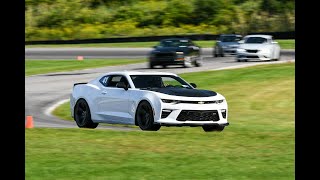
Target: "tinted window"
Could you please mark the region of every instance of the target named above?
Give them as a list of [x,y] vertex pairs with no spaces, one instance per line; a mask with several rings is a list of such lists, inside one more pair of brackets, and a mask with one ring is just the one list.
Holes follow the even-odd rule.
[[180,78],[175,76],[165,75],[132,75],[130,76],[136,88],[142,88],[140,89],[147,88],[161,88],[172,87],[187,88],[191,88],[187,83]]
[[107,86],[107,83],[109,76],[105,76],[103,77],[98,81],[104,86]]
[[266,38],[258,37],[250,37],[246,39],[245,42],[246,43],[255,43],[260,44],[268,42],[267,41],[267,39]]
[[241,38],[236,36],[221,36],[219,40],[222,42],[236,42],[241,40]]
[[159,46],[166,47],[172,47],[187,46],[192,45],[192,42],[189,40],[182,40],[184,39],[178,40],[174,40],[175,39],[171,40],[165,40],[161,41]]
[[114,76],[110,76],[110,78],[109,78],[107,83],[107,87],[116,87],[116,84],[119,82],[124,82],[130,89],[130,86],[128,82],[126,77],[121,75],[112,75]]

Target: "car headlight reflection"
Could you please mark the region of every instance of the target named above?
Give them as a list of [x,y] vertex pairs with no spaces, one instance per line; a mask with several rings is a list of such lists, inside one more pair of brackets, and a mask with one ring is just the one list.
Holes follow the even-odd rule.
[[180,102],[181,101],[176,100],[162,99],[161,98],[162,102],[167,103],[171,103],[176,104]]

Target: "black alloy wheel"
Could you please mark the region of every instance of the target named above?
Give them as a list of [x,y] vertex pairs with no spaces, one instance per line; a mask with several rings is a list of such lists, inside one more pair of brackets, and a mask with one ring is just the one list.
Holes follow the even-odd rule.
[[84,99],[80,99],[76,104],[74,112],[74,120],[75,120],[78,127],[83,128],[91,128],[93,129],[97,127],[99,123],[94,123],[91,119],[91,115],[89,107],[87,103]]
[[154,131],[155,131],[159,130],[161,126],[158,124],[154,124],[154,117],[151,105],[146,101],[142,101],[139,105],[137,109],[136,115],[136,119],[137,123],[141,130]]

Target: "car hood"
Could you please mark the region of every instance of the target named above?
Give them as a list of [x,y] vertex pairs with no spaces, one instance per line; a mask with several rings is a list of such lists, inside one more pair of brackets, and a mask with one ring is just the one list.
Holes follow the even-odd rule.
[[150,91],[152,91],[164,94],[175,96],[193,97],[209,97],[216,96],[217,94],[216,92],[208,90],[193,89],[181,88],[169,87],[164,88],[150,89]]
[[247,49],[260,49],[265,48],[269,46],[269,44],[242,44],[238,47],[240,48]]

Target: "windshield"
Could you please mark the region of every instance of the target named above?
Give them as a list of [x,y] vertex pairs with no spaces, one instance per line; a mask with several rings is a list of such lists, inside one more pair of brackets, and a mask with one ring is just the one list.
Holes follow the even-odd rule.
[[192,44],[190,41],[186,40],[182,40],[184,39],[180,40],[165,40],[161,41],[159,46],[166,47],[175,47],[184,46],[188,46]]
[[178,77],[169,75],[132,75],[130,76],[136,88],[144,89],[157,88],[166,88],[170,87],[179,88],[192,88],[192,87],[188,85],[185,81]]
[[251,43],[254,44],[252,43],[260,44],[268,42],[267,41],[267,39],[266,38],[258,37],[250,37],[246,39],[245,42],[246,43]]
[[221,36],[219,40],[222,42],[236,42],[241,40],[241,38],[236,36]]

